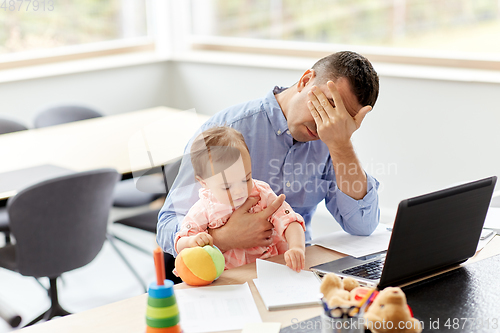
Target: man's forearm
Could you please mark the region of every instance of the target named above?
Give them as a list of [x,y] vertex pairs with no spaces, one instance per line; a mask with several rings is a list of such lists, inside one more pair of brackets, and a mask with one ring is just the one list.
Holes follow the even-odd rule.
[[335,171],[337,186],[342,192],[357,200],[363,199],[367,192],[367,184],[366,175],[354,151],[352,144],[350,142],[342,147],[334,146],[336,147],[329,147],[330,154],[332,159],[333,166]]
[[232,242],[230,241],[234,238],[234,234],[233,237],[228,238],[227,235],[225,226],[221,226],[221,227],[213,229],[208,228],[208,233],[212,236],[214,245],[218,248],[219,248],[220,251],[225,252],[234,248]]
[[174,241],[175,235],[178,231],[179,223],[175,214],[170,214],[164,211],[160,212],[159,220],[157,226],[157,235],[156,239],[158,244],[163,250],[163,251],[171,254],[175,257],[177,254],[174,247]]

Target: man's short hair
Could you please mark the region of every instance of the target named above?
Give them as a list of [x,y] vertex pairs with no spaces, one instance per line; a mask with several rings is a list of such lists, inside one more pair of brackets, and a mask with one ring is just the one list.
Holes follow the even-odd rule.
[[194,170],[194,174],[204,179],[220,173],[229,167],[237,161],[241,155],[241,150],[245,149],[249,151],[243,136],[239,131],[227,126],[215,126],[203,132],[196,137],[191,147],[191,160]]
[[344,77],[348,79],[353,93],[356,97],[359,103],[363,106],[369,105],[373,107],[378,97],[379,89],[379,79],[377,73],[368,59],[357,53],[350,51],[341,51],[325,57],[317,61],[313,66],[318,84],[326,83],[329,80],[335,80]]

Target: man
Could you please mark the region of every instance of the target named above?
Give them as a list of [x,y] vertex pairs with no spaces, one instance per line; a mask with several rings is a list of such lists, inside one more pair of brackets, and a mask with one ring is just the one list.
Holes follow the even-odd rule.
[[[346,232],[356,235],[370,235],[378,225],[379,217],[378,196],[377,192],[378,182],[364,172],[352,146],[351,136],[360,126],[363,119],[375,104],[379,89],[378,76],[369,61],[357,53],[345,51],[333,54],[320,60],[303,74],[298,82],[288,89],[275,87],[265,98],[230,107],[214,115],[202,126],[201,131],[216,125],[225,125],[235,128],[243,134],[251,155],[253,178],[267,182],[277,194],[286,194],[286,200],[296,212],[302,215],[306,224],[306,240],[310,240],[311,218],[317,206],[324,198],[328,210]],[[235,248],[246,248],[269,245],[271,241],[272,225],[266,220],[284,201],[281,196],[263,212],[255,214],[247,212],[258,200],[250,197],[244,205],[237,209],[223,227],[210,230],[215,245],[223,251]],[[173,247],[173,239],[185,214],[197,200],[199,187],[195,186],[192,167],[187,157],[182,163],[178,176],[159,215],[157,241],[164,251],[177,256]],[[184,151],[189,152],[190,142]]]

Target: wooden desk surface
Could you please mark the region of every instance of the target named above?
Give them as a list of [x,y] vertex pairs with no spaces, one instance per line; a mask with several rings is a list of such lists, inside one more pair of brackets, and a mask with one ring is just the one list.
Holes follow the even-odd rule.
[[[76,333],[140,333],[145,332],[145,318],[147,299],[147,293],[132,298],[47,322],[19,330],[23,333],[65,333],[69,332]],[[317,316],[321,311],[321,306],[298,309],[275,311],[267,311],[256,288],[251,280],[257,277],[255,263],[225,271],[212,285],[240,284],[248,282],[261,317],[264,322],[281,322],[283,327],[290,325],[293,317],[300,321]],[[306,268],[345,256],[339,253],[316,246],[306,247]],[[283,254],[269,259],[274,262],[284,263]],[[177,288],[193,288],[184,284],[174,286]]]
[[[206,121],[209,117],[205,115],[197,115],[193,112],[187,111],[181,111],[165,107],[155,108],[86,120],[54,126],[0,135],[0,154],[2,162],[0,166],[0,173],[34,167],[47,164],[78,171],[82,171],[110,167],[123,174],[152,167],[151,163],[157,166],[182,156],[186,144],[202,123]],[[9,196],[16,192],[10,191]]]
[[[89,332],[96,333],[141,333],[145,331],[145,317],[147,298],[147,293],[132,298],[97,308],[44,323],[20,330],[21,333],[85,333]],[[283,328],[293,323],[311,318],[320,314],[322,310],[321,306],[277,311],[267,311],[257,290],[251,280],[257,277],[256,274],[255,263],[225,271],[213,285],[239,284],[248,282],[261,317],[264,322],[280,322]],[[316,246],[306,247],[306,268],[322,263],[340,258],[345,255]],[[496,236],[482,251],[465,263],[466,264],[487,258],[500,253],[500,236]],[[268,260],[284,264],[283,254]],[[176,285],[176,288],[192,288],[184,284]]]

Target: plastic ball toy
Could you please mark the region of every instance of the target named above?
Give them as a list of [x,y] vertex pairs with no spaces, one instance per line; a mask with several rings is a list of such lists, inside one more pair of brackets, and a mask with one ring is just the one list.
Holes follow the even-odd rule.
[[223,255],[219,249],[214,246],[207,245],[200,247],[186,248],[181,251],[176,258],[175,263],[175,267],[178,275],[186,284],[196,286],[202,286],[210,284],[221,275],[224,270],[225,264],[225,260]]

